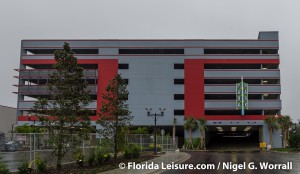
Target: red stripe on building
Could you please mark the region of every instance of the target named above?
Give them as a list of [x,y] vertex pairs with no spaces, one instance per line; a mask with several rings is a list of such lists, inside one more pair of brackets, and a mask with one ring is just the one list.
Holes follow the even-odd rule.
[[118,72],[118,60],[116,59],[110,59],[108,60],[98,60],[98,81],[97,100],[97,110],[98,112],[101,107],[101,102],[103,102],[102,95],[102,94],[106,92],[106,88],[109,83],[109,81],[113,79],[113,78]]
[[192,116],[196,118],[197,119],[204,116],[204,65],[202,60],[190,59],[186,59],[184,62],[184,66],[185,66],[184,70],[185,78],[185,90],[185,116]]
[[246,115],[242,116],[236,115],[205,115],[205,108],[204,104],[205,100],[204,95],[204,64],[260,64],[258,63],[265,64],[278,64],[281,62],[277,59],[185,59],[184,63],[185,65],[184,71],[185,77],[185,87],[184,85],[185,91],[185,116],[192,116],[197,119],[203,117],[204,117],[208,120],[264,120],[266,116],[260,115]]

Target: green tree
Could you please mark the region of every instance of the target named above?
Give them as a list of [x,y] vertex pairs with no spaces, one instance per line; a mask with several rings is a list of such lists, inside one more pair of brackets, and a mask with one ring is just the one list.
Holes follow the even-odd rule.
[[270,139],[269,143],[271,146],[272,148],[273,144],[273,133],[275,129],[276,131],[279,127],[276,119],[275,116],[271,115],[272,116],[268,116],[265,120],[266,124],[267,123],[269,131]]
[[206,126],[207,120],[206,122],[205,118],[200,118],[196,121],[198,121],[200,133],[200,140],[199,147],[197,148],[202,149],[206,149],[205,142],[205,131],[207,127]]
[[298,131],[294,130],[293,131],[290,135],[288,140],[289,142],[289,146],[290,148],[294,148],[298,149],[300,146],[300,133]]
[[[50,141],[54,146],[54,150],[53,154],[57,157],[57,168],[60,169],[62,160],[64,156],[68,151],[76,146],[76,144],[80,142],[84,139],[88,139],[88,135],[90,126],[90,116],[91,112],[86,108],[91,101],[87,87],[87,85],[83,78],[83,68],[77,64],[77,58],[76,58],[68,43],[64,43],[63,50],[59,50],[55,51],[54,55],[56,63],[52,67],[56,70],[49,75],[49,82],[46,84],[50,94],[49,98],[39,98],[30,112],[37,114],[42,124],[50,127],[49,134],[50,132]],[[48,118],[44,115],[50,116]],[[71,136],[68,134],[75,134]],[[79,130],[81,131],[74,131]]]
[[99,113],[99,120],[96,122],[102,126],[99,130],[100,135],[101,135],[107,139],[110,139],[114,148],[114,157],[116,160],[117,155],[121,148],[120,147],[121,142],[124,141],[125,137],[120,135],[122,130],[129,126],[131,121],[133,117],[129,115],[131,113],[128,108],[128,104],[125,103],[128,97],[128,92],[126,88],[126,83],[118,73],[109,83],[106,88],[106,92],[102,94],[103,101]]
[[279,117],[278,122],[282,132],[283,142],[283,148],[285,148],[287,146],[288,142],[288,137],[290,125],[291,119],[289,115],[281,115],[283,116]]
[[133,134],[148,134],[149,132],[148,133],[148,128],[146,127],[138,127],[137,129],[132,131]]
[[192,116],[188,116],[184,118],[185,122],[184,125],[184,129],[188,131],[188,142],[185,147],[188,149],[193,149],[192,136],[192,132],[196,130],[198,126],[198,125],[194,117]]

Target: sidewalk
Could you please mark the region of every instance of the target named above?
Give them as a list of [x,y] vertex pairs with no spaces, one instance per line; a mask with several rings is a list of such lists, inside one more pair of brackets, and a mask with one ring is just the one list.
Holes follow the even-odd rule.
[[[159,157],[141,163],[139,164],[144,164],[148,163],[149,164],[153,162],[155,163],[153,164],[158,164],[160,167],[162,162],[165,164],[171,164],[172,162],[177,163],[181,163],[185,161],[190,158],[190,156],[189,154],[184,152],[179,152],[172,151],[168,152],[165,152],[167,153]],[[127,169],[127,163],[125,169],[116,169],[100,173],[103,174],[157,174],[163,172],[163,170],[161,170],[161,168],[157,170],[153,169],[139,169],[141,170],[135,169]]]

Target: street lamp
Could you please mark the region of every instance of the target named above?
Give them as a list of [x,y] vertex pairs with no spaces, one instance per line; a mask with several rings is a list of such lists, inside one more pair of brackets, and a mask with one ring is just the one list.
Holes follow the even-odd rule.
[[154,130],[154,154],[157,154],[156,134],[156,128],[157,116],[163,117],[164,115],[164,111],[167,109],[163,108],[159,108],[160,112],[160,114],[154,113],[155,114],[151,114],[152,108],[146,108],[147,114],[148,117],[152,116],[150,117],[154,116],[154,121],[155,125]]

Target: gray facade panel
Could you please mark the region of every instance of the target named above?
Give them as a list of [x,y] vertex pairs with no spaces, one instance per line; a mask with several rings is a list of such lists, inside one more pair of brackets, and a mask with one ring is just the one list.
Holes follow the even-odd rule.
[[186,55],[199,55],[204,54],[204,49],[202,48],[185,48],[185,51],[184,51]]
[[[249,110],[264,109],[281,109],[281,100],[249,100],[248,105]],[[236,101],[234,100],[229,101],[229,100],[224,101],[216,100],[206,100],[205,103],[205,109],[210,110],[231,110],[236,108]]]
[[124,63],[129,63],[129,70],[119,70],[123,78],[129,79],[129,83],[127,87],[129,94],[128,104],[133,116],[135,116],[132,124],[137,125],[145,125],[145,120],[153,121],[152,118],[147,118],[145,108],[150,106],[153,110],[153,112],[159,112],[158,108],[162,107],[166,108],[165,116],[159,120],[159,125],[172,125],[173,116],[174,109],[184,109],[184,101],[174,101],[174,89],[178,88],[183,94],[183,85],[178,85],[182,87],[174,86],[174,78],[184,78],[184,71],[174,69],[174,63],[178,63],[184,60],[179,61],[170,57],[167,58],[163,56],[161,57],[155,55],[155,59],[139,59],[135,57],[127,58],[122,56],[118,61]]
[[276,78],[280,79],[280,71],[278,70],[238,70],[205,70],[204,73],[204,77],[208,79],[209,78],[241,78],[242,76],[245,78],[259,79],[262,78],[272,78],[270,79]]
[[[29,110],[34,106],[34,102],[36,101],[19,101],[19,109],[22,110]],[[96,109],[97,107],[97,102],[95,101],[92,102],[85,108],[90,109]],[[52,105],[49,104],[48,107],[51,108],[52,108]]]
[[[280,85],[249,85],[249,86],[248,90],[249,94],[258,94],[269,93],[273,93],[280,94],[281,93],[281,89]],[[228,94],[226,93],[235,94],[236,92],[236,85],[205,85],[205,93],[217,93],[217,94],[221,93]]]
[[262,41],[258,40],[242,41],[234,40],[230,41],[230,40],[221,41],[215,40],[217,41],[205,41],[203,46],[206,47],[230,47],[237,48],[242,47],[257,48],[274,47],[278,47],[278,41]]

